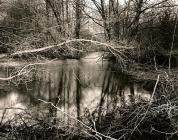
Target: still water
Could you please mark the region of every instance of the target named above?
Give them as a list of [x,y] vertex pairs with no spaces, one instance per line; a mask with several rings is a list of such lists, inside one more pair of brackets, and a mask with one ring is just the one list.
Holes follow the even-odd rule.
[[[109,110],[113,109],[117,106],[121,106],[132,102],[136,102],[136,98],[143,98],[149,100],[150,96],[150,92],[146,91],[140,83],[133,79],[133,77],[118,71],[117,65],[110,61],[105,60],[101,60],[98,53],[94,53],[79,60],[74,60],[70,59],[64,60],[59,60],[53,61],[37,67],[36,73],[32,80],[28,81],[24,81],[17,85],[12,84],[14,83],[0,81],[0,119],[4,115],[6,119],[11,119],[14,115],[19,113],[25,109],[33,110],[34,114],[38,115],[42,112],[46,112],[46,114],[50,114],[50,116],[60,117],[64,114],[60,111],[54,110],[49,106],[44,105],[39,99],[49,102],[51,102],[59,107],[63,111],[71,115],[78,117],[82,116],[85,113],[86,109],[90,112],[97,110],[106,112]],[[0,77],[5,77],[9,74],[9,69],[15,69],[15,66],[3,66],[2,64],[0,71]],[[14,109],[7,109],[5,114],[3,108],[16,108]]]

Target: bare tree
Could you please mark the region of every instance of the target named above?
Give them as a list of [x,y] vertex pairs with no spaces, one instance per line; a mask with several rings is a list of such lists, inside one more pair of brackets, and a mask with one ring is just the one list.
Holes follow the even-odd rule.
[[61,14],[63,13],[61,13],[62,9],[61,5],[61,1],[55,0],[46,0],[47,5],[49,5],[52,10],[57,22],[58,26],[58,28],[57,28],[60,33],[64,32],[63,31],[62,24]]
[[80,0],[76,0],[75,3],[75,8],[76,20],[75,31],[75,35],[78,40],[80,37],[81,22],[82,14],[81,6],[82,2],[81,0]]
[[[107,40],[110,40],[111,38],[111,29],[109,21],[109,13],[107,11],[106,4],[105,0],[100,0],[100,2],[96,1],[97,0],[92,0],[93,3],[97,9],[102,19],[103,23],[104,30],[105,32],[105,36]],[[109,3],[114,4],[112,2]],[[111,11],[111,10],[112,9],[108,10]]]

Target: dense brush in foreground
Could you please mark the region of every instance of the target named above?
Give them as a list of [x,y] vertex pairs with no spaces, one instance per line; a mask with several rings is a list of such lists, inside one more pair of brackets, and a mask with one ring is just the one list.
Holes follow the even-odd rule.
[[0,134],[1,138],[6,139],[12,139],[25,140],[34,139],[44,140],[51,139],[58,140],[56,139],[65,140],[93,140],[108,139],[139,140],[166,140],[168,139],[173,140],[177,138],[177,134],[178,130],[177,127],[178,107],[176,104],[176,98],[173,102],[163,96],[158,100],[151,103],[143,100],[137,101],[131,100],[133,101],[131,104],[118,107],[111,111],[108,111],[108,113],[100,112],[97,110],[91,113],[88,112],[76,122],[76,120],[72,117],[68,116],[68,121],[67,123],[58,119],[59,118],[53,118],[51,122],[49,119],[39,118],[32,116],[29,112],[25,111],[24,113],[19,114],[11,120],[5,123],[1,123],[0,130]]

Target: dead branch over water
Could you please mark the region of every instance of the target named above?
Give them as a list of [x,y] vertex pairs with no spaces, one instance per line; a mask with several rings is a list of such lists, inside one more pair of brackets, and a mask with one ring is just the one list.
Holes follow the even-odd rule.
[[[106,95],[102,93],[101,100],[94,112],[87,112],[82,116],[75,117],[64,111],[58,106],[59,100],[57,104],[39,98],[39,100],[43,107],[49,108],[56,111],[62,112],[69,122],[62,120],[58,117],[44,112],[40,116],[38,111],[34,113],[33,109],[13,108],[1,108],[2,114],[0,125],[0,137],[7,139],[63,139],[74,140],[78,139],[115,140],[130,140],[157,139],[162,140],[173,139],[177,139],[178,135],[178,98],[177,94],[178,88],[178,71],[176,70],[178,66],[178,46],[177,2],[172,0],[125,0],[123,4],[118,0],[54,0],[16,0],[12,1],[6,0],[0,0],[0,54],[0,58],[2,62],[11,58],[11,60],[35,60],[35,61],[19,66],[13,71],[5,77],[0,77],[0,82],[13,82],[17,87],[21,80],[25,83],[34,76],[38,67],[52,62],[54,58],[77,58],[79,62],[81,58],[91,52],[103,51],[108,53],[106,57],[103,53],[102,59],[106,59],[112,60],[112,64],[118,68],[116,72],[122,71],[122,72],[133,76],[135,81],[144,82],[148,80],[153,81],[154,85],[150,100],[139,98],[129,96],[130,104],[123,103],[125,96],[119,91],[119,96],[122,104],[114,106],[111,110],[102,111],[103,101]],[[111,78],[107,84],[104,80],[102,89],[113,94],[118,93],[114,90],[122,90],[125,86],[114,79],[116,75],[112,76],[109,74],[105,76]],[[21,110],[13,118],[8,120],[5,116],[8,110]],[[62,76],[59,86],[59,89],[64,87],[61,81],[66,80],[66,76]],[[79,79],[78,77],[77,86],[81,86]],[[51,61],[42,62],[41,59],[45,60],[50,59]],[[50,79],[48,88],[52,86]],[[117,87],[110,91],[111,86]],[[115,81],[110,85],[111,80]],[[49,97],[52,91],[49,90]],[[134,91],[133,86],[130,90]],[[78,90],[78,96],[81,96]],[[79,109],[81,107],[77,104]]]
[[[124,50],[133,49],[134,47],[121,46],[117,46],[117,50],[116,47],[113,46],[108,43],[104,43],[97,41],[93,40],[81,39],[71,39],[73,40],[68,40],[63,42],[56,45],[53,45],[49,46],[36,49],[30,50],[18,51],[11,54],[10,55],[13,56],[27,54],[40,52],[55,48],[57,48],[66,44],[78,42],[88,42],[93,44],[97,46],[100,45],[102,50],[102,48],[105,50],[109,49],[107,50],[112,53],[114,54],[112,55],[125,55],[121,53],[123,52],[119,50]],[[1,56],[3,57],[7,57],[8,55],[3,55],[5,56]],[[72,47],[71,48],[72,50]]]

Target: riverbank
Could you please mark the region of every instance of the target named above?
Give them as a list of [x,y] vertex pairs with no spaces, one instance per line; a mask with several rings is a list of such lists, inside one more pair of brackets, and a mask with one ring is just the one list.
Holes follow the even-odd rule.
[[[166,140],[167,138],[174,140],[177,138],[177,118],[178,114],[177,93],[176,77],[177,73],[176,69],[172,69],[170,74],[168,68],[156,67],[154,65],[150,65],[138,63],[133,63],[129,61],[121,61],[126,63],[125,70],[112,55],[99,52],[97,53],[93,53],[77,60],[77,59],[54,60],[56,61],[60,61],[53,64],[52,60],[33,61],[24,61],[24,63],[16,59],[12,59],[8,62],[1,63],[2,66],[19,68],[16,71],[23,75],[16,74],[14,83],[22,84],[26,80],[22,95],[25,93],[26,87],[30,92],[32,89],[32,94],[28,93],[27,95],[21,97],[20,99],[24,99],[28,95],[31,97],[27,101],[41,98],[46,99],[47,95],[51,98],[45,103],[47,107],[44,104],[40,105],[49,108],[49,112],[45,110],[40,110],[40,115],[37,113],[32,113],[33,110],[25,108],[15,108],[24,110],[17,114],[12,118],[5,121],[3,116],[2,119],[0,129],[0,136],[5,139],[66,139],[70,140],[81,139],[85,140],[94,139],[119,139],[140,140],[144,139],[149,140]],[[53,100],[52,96],[53,90],[58,89],[57,93],[66,95],[72,92],[67,90],[76,82],[77,88],[72,93],[75,91],[79,94],[82,89],[89,89],[87,88],[95,86],[98,88],[89,93],[95,96],[100,86],[102,92],[100,101],[97,107],[91,111],[86,108],[84,114],[74,117],[69,113],[63,111],[63,107],[59,102],[59,106],[50,103],[56,103],[56,93]],[[46,71],[48,75],[41,75],[40,81],[44,81],[44,85],[40,83],[32,84],[29,88],[28,83],[34,80],[38,81],[38,77],[34,79],[31,69],[36,74],[37,67],[42,65],[44,66],[39,73]],[[144,94],[149,98],[142,98],[143,90],[138,93],[132,94],[135,87],[133,85],[134,81],[142,84],[139,88],[143,87],[149,91],[150,96]],[[97,77],[101,78],[102,74],[103,72],[103,83],[98,85],[94,80],[98,81]],[[65,120],[61,120],[54,112],[59,112],[64,115]],[[105,60],[107,61],[106,69],[102,70]],[[15,109],[13,108],[3,108],[2,113],[9,109]],[[80,98],[84,98],[87,94],[87,90],[84,90],[85,94]],[[108,102],[106,107],[102,100],[104,100]],[[100,63],[97,70],[94,65]],[[13,100],[18,95],[12,94]],[[30,80],[24,77],[22,76],[30,76]],[[77,81],[73,82],[74,77],[77,77]],[[43,87],[42,91],[37,88],[38,87]],[[78,98],[72,100],[79,102]],[[124,94],[122,91],[124,90],[128,91]],[[13,83],[12,75],[10,79]],[[35,106],[39,102],[35,101]],[[78,104],[69,102],[73,105]],[[58,78],[57,74],[62,76]],[[83,107],[79,106],[77,107],[80,109]],[[57,84],[52,80],[56,79],[56,83]],[[45,94],[48,89],[49,93]],[[107,110],[110,105],[111,109]],[[49,76],[53,74],[53,78]],[[128,78],[126,75],[132,76]],[[62,88],[60,90],[59,83]],[[13,60],[17,60],[14,63]],[[88,81],[85,79],[91,79]],[[129,86],[127,90],[126,86]],[[33,91],[33,87],[36,87]],[[44,93],[44,96],[40,96]],[[49,66],[44,65],[49,64]],[[85,66],[85,68],[80,68]],[[117,96],[112,96],[117,94]],[[110,103],[110,98],[112,99]]]
[[[152,102],[148,101],[141,100],[136,102],[133,101],[131,105],[125,105],[121,107],[117,107],[111,111],[107,112],[106,114],[98,115],[99,111],[91,112],[86,112],[84,115],[77,119],[62,111],[68,121],[65,122],[57,118],[51,118],[50,121],[43,118],[36,117],[31,114],[30,110],[25,110],[19,114],[18,114],[12,119],[4,123],[1,122],[0,129],[0,137],[3,139],[21,139],[25,140],[30,139],[36,139],[40,140],[45,139],[45,140],[49,139],[54,140],[58,139],[71,140],[92,140],[103,139],[114,140],[118,139],[135,140],[168,140],[175,140],[178,138],[177,121],[178,111],[178,107],[176,104],[177,100],[173,100],[176,102],[171,102],[167,105],[166,98],[159,99]],[[53,107],[51,108],[61,111],[58,107]],[[41,117],[44,115],[43,113]]]

